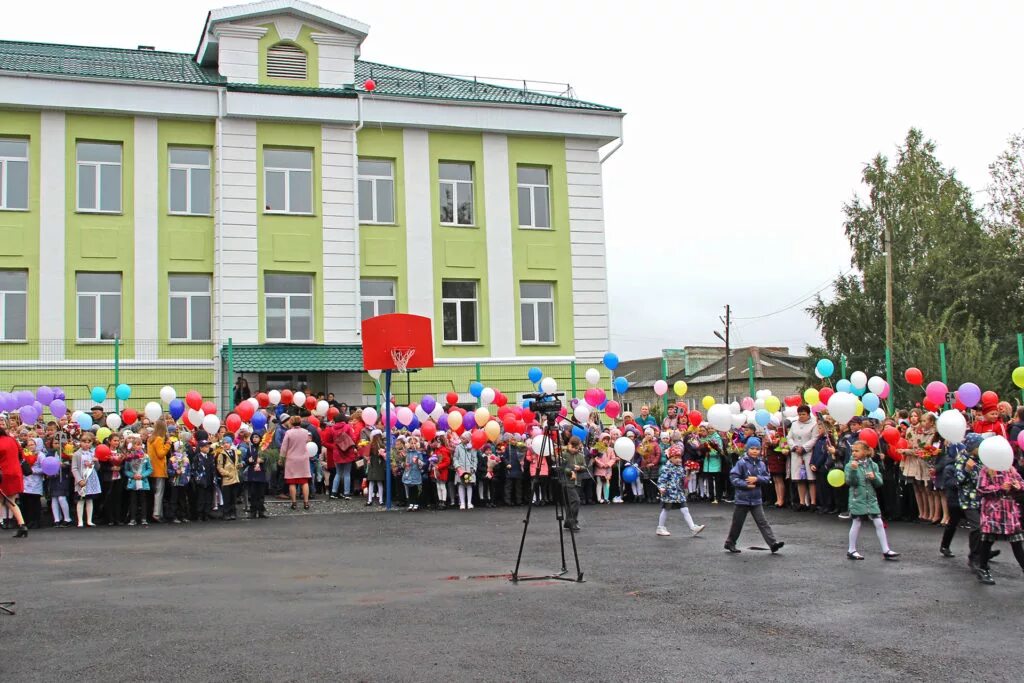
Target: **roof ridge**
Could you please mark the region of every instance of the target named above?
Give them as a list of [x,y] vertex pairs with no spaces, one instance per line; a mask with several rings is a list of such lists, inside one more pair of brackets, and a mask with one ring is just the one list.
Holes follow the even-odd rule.
[[15,45],[29,45],[43,47],[59,47],[92,50],[110,50],[131,53],[157,54],[170,55],[181,57],[185,57],[192,61],[193,57],[192,53],[178,52],[165,50],[129,48],[108,46],[84,45],[65,43],[49,43],[37,41],[20,41],[16,40],[0,39],[0,45],[6,44]]

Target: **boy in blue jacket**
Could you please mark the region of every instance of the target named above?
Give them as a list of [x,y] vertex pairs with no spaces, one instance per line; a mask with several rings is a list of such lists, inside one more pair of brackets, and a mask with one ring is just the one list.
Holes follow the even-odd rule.
[[735,546],[748,513],[752,515],[762,536],[774,554],[784,546],[783,542],[777,541],[763,511],[762,503],[761,486],[771,482],[767,467],[761,459],[761,443],[758,437],[750,437],[745,444],[746,453],[739,460],[730,472],[730,480],[736,492],[733,520],[723,548],[731,553],[742,552]]

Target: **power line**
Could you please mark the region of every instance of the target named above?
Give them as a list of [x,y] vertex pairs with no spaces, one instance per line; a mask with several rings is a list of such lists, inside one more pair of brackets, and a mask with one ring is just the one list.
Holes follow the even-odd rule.
[[802,304],[826,290],[834,286],[836,279],[843,277],[847,274],[852,271],[852,267],[843,272],[836,278],[831,278],[825,283],[815,290],[792,303],[778,310],[768,313],[754,316],[736,317],[735,320],[755,320],[770,317],[782,313]]

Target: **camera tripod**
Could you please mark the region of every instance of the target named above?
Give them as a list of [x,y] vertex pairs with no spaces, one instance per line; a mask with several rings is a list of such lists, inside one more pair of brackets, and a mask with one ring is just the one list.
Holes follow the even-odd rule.
[[[562,457],[558,431],[555,422],[557,415],[543,415],[544,427],[542,446],[539,458],[549,458],[549,472],[554,468],[559,484],[559,490],[554,499],[555,516],[558,529],[561,555],[561,567],[559,571],[548,575],[528,576],[520,576],[519,572],[526,538],[529,528],[534,501],[537,497],[541,482],[535,479],[531,480],[530,502],[523,522],[524,526],[515,567],[510,578],[512,582],[544,580],[559,580],[580,583],[584,581],[580,565],[575,537],[575,530],[570,526],[569,533],[576,570],[576,578],[568,576],[564,531],[565,510],[567,505],[566,486],[575,484],[565,475],[565,464]],[[540,472],[541,460],[537,461],[537,472]]]

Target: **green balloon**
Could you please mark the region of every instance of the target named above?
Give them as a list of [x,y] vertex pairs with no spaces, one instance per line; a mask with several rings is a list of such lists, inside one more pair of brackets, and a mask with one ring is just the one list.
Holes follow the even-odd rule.
[[1012,373],[1012,379],[1015,385],[1019,388],[1024,388],[1024,366],[1020,366],[1015,369]]
[[839,469],[832,469],[827,476],[827,480],[830,485],[837,488],[843,486],[846,480],[844,471]]

